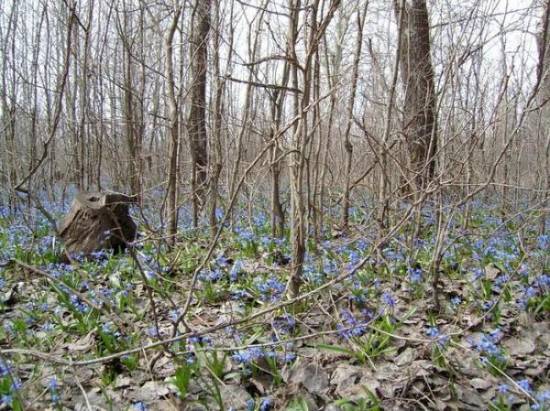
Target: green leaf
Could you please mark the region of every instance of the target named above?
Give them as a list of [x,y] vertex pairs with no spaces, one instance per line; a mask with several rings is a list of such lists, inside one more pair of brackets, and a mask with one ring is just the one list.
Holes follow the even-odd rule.
[[293,399],[289,404],[286,409],[286,411],[309,411],[309,408],[307,403],[302,397],[298,397],[300,398]]

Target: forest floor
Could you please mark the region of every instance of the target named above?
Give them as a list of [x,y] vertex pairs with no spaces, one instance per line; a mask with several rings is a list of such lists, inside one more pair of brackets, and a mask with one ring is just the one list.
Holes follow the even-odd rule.
[[[520,214],[506,220],[496,207],[475,202],[467,222],[462,215],[447,216],[446,235],[438,240],[434,211],[422,210],[423,228],[415,238],[405,226],[376,250],[374,228],[365,226],[365,216],[357,209],[349,235],[327,234],[322,243],[309,242],[300,297],[290,303],[284,295],[291,251],[288,241],[271,238],[268,217],[260,210],[247,210],[222,235],[212,258],[198,276],[197,290],[190,302],[186,328],[181,320],[194,271],[209,248],[209,229],[193,230],[183,225],[177,249],[168,252],[139,218],[142,236],[131,251],[118,255],[102,254],[67,265],[57,262],[61,246],[45,221],[24,211],[11,216],[4,210],[0,217],[0,410],[99,410],[379,410],[469,410],[550,409],[550,236],[537,233],[536,215]],[[442,256],[437,273],[432,268],[432,256],[439,249]],[[437,308],[434,285],[440,302]]]

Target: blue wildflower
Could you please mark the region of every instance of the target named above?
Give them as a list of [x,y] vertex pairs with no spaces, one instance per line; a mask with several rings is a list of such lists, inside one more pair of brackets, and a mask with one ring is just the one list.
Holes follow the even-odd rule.
[[292,315],[288,314],[285,314],[275,319],[273,325],[276,329],[283,333],[290,333],[295,330],[296,325],[296,321]]
[[540,392],[536,394],[536,399],[541,402],[543,402],[550,401],[550,390],[546,390],[544,391],[540,391]]
[[473,275],[473,281],[475,281],[485,276],[485,273],[483,269],[479,268],[478,268],[474,270]]
[[186,362],[188,365],[192,365],[196,363],[197,357],[196,359],[196,355],[194,352],[190,352],[186,354]]
[[144,403],[140,401],[141,402],[134,403],[132,408],[136,411],[146,411],[147,409],[145,404]]
[[48,322],[47,322],[43,324],[41,328],[43,332],[49,332],[53,330],[54,329],[54,325],[52,323]]
[[323,259],[323,272],[328,275],[331,275],[337,272],[337,265],[335,261],[329,258],[325,257]]
[[509,281],[510,280],[510,276],[506,274],[502,275],[499,275],[494,281],[494,285],[499,286],[503,285]]
[[422,281],[422,270],[419,268],[408,268],[408,273],[411,283],[418,283]]
[[539,249],[544,250],[548,250],[550,247],[550,235],[549,235],[545,234],[547,235],[540,235],[537,239],[537,245]]
[[234,300],[240,300],[249,298],[252,296],[246,290],[242,290],[238,289],[239,290],[235,290],[231,291],[231,298]]
[[291,352],[284,352],[286,353],[281,353],[277,355],[278,360],[283,363],[290,363],[296,360],[297,357],[295,353]]
[[357,249],[361,251],[365,251],[367,249],[368,245],[368,241],[362,238],[358,240],[356,245]]
[[538,291],[537,288],[530,286],[525,289],[525,297],[528,299],[535,297],[538,295]]
[[254,237],[254,235],[250,230],[242,228],[237,227],[236,226],[235,231],[241,241],[245,242],[249,242],[253,241]]
[[54,403],[58,403],[60,399],[58,391],[58,383],[56,378],[55,376],[50,379],[48,383],[48,387],[50,392],[51,401]]
[[78,296],[74,294],[70,294],[70,301],[74,308],[78,311],[82,313],[87,313],[90,309],[86,304],[82,302]]
[[255,361],[259,359],[264,357],[265,355],[264,351],[259,347],[251,347],[244,350],[238,351],[237,353],[233,354],[231,358],[238,364],[247,364]]
[[262,282],[258,281],[257,282],[256,286],[258,290],[262,295],[262,299],[265,300],[269,299],[272,301],[279,299],[285,289],[285,285],[274,277],[271,277],[266,280]]
[[214,269],[216,270],[204,270],[200,272],[198,277],[200,281],[207,282],[216,282],[220,280],[223,276],[223,275],[222,271],[218,268]]
[[170,309],[169,316],[170,320],[173,322],[177,321],[182,312],[182,310],[180,309],[172,309],[171,311]]
[[0,360],[0,377],[3,377],[8,375],[10,371],[10,368],[8,364],[1,359]]
[[504,357],[501,350],[497,345],[498,341],[501,337],[500,330],[489,335],[481,334],[477,342],[472,343],[475,349],[479,352],[483,354],[491,356],[496,358],[503,359]]
[[532,392],[532,389],[530,383],[527,379],[524,379],[517,381],[518,386],[522,388],[525,392],[530,393]]
[[255,226],[260,227],[264,226],[267,221],[267,216],[263,211],[259,211],[253,215],[253,222]]
[[190,345],[199,345],[203,346],[204,345],[211,345],[212,341],[210,337],[206,336],[201,336],[193,335],[187,338],[187,343]]
[[0,405],[10,408],[12,406],[13,402],[13,396],[8,394],[4,395],[3,394],[1,398],[0,399]]
[[536,285],[540,288],[549,288],[550,286],[550,275],[546,274],[540,274],[542,275],[538,276],[535,280]]
[[498,328],[497,328],[489,332],[491,341],[492,341],[495,343],[497,343],[502,339],[503,335],[502,331]]
[[390,308],[392,308],[396,305],[396,301],[392,294],[388,292],[384,292],[382,295],[382,302],[387,306]]
[[144,275],[147,280],[150,281],[154,280],[156,277],[156,273],[150,270],[144,270]]
[[518,272],[523,278],[527,279],[529,274],[529,269],[527,265],[522,263],[518,270]]
[[216,258],[214,262],[217,266],[221,267],[225,267],[229,264],[229,260],[228,259],[225,255],[221,254]]
[[497,390],[500,394],[504,394],[508,392],[509,390],[509,386],[506,384],[500,384],[497,388]]
[[150,327],[146,330],[147,335],[151,337],[160,337],[159,333],[156,327],[154,326]]
[[273,400],[269,397],[267,397],[261,400],[259,411],[268,411],[272,409],[273,405]]
[[241,272],[243,268],[243,265],[241,261],[239,260],[237,260],[233,265],[230,271],[230,279],[233,283],[234,282],[238,280],[238,277]]
[[359,322],[352,313],[348,310],[343,310],[339,313],[342,320],[342,324],[337,324],[337,328],[341,337],[345,339],[349,339],[352,337],[358,337],[364,335],[366,331],[366,327]]
[[426,335],[432,338],[438,337],[439,335],[439,331],[437,327],[433,326],[431,327],[429,327],[426,331]]
[[442,335],[437,327],[433,326],[430,326],[426,331],[426,335],[434,339],[435,339],[435,343],[441,348],[446,345],[449,339],[449,335]]
[[451,303],[455,306],[456,306],[460,305],[462,301],[460,297],[459,296],[455,296],[451,298]]

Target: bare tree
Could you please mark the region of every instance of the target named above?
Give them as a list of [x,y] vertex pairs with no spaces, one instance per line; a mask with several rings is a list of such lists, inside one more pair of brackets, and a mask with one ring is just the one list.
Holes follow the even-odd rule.
[[183,7],[179,6],[173,10],[172,19],[164,38],[165,66],[165,77],[167,82],[166,86],[168,97],[168,119],[169,123],[168,128],[171,142],[170,149],[170,161],[169,168],[167,210],[168,221],[167,230],[168,240],[171,245],[175,244],[176,240],[178,217],[178,195],[177,186],[179,170],[179,138],[178,103],[176,97],[173,62],[173,40],[180,15]]
[[431,50],[429,18],[426,0],[408,0],[404,2],[402,11],[397,0],[394,0],[394,6],[397,17],[403,13],[403,27],[399,34],[402,38],[399,59],[402,83],[405,95],[403,105],[403,128],[409,153],[409,166],[413,176],[407,181],[405,190],[410,193],[425,188],[435,174],[435,155],[437,144],[437,124],[435,112],[436,98],[434,79],[434,72],[431,59]]
[[366,0],[363,10],[357,10],[356,14],[357,28],[357,33],[356,46],[351,83],[351,96],[347,110],[347,123],[344,135],[344,146],[346,151],[345,170],[345,182],[342,205],[342,216],[341,225],[343,230],[348,230],[349,218],[350,199],[352,187],[352,172],[353,150],[353,145],[350,138],[351,127],[353,122],[353,113],[359,73],[359,66],[361,59],[363,40],[363,33],[369,2]]
[[[128,177],[132,194],[142,198],[141,169],[142,165],[143,115],[143,107],[142,103],[144,91],[144,74],[142,70],[141,82],[139,78],[140,71],[136,61],[139,53],[141,53],[141,61],[143,62],[144,8],[140,6],[138,19],[134,19],[135,10],[131,10],[125,2],[122,2],[124,9],[120,11],[117,21],[117,28],[123,48],[123,103],[122,108],[124,119],[124,133],[129,156],[128,163]],[[134,27],[137,20],[137,28]]]
[[188,123],[189,138],[193,165],[192,177],[193,209],[193,224],[197,228],[199,215],[204,205],[205,199],[204,193],[206,188],[208,167],[208,144],[206,124],[206,93],[208,58],[208,36],[210,29],[210,16],[211,0],[197,0],[193,13],[193,19],[194,23],[190,40],[191,48],[191,105]]
[[340,5],[340,0],[332,0],[324,18],[318,22],[319,0],[315,0],[310,5],[309,24],[310,30],[306,37],[307,41],[305,47],[305,60],[302,64],[298,61],[296,46],[301,5],[300,0],[290,0],[289,6],[291,10],[289,40],[289,58],[292,62],[292,79],[294,88],[298,88],[298,66],[303,73],[301,102],[295,94],[294,111],[299,119],[293,133],[289,167],[291,202],[291,223],[292,265],[286,289],[288,298],[292,298],[298,295],[302,279],[303,266],[306,248],[307,231],[306,226],[306,212],[305,195],[307,190],[305,177],[306,155],[311,141],[308,118],[310,105],[319,103],[312,101],[312,80],[314,56],[320,44],[321,40],[337,9]]
[[[550,134],[548,131],[550,128],[550,26],[550,0],[547,0],[544,5],[539,32],[537,37],[538,51],[537,82],[540,88],[538,96],[539,106],[538,129],[540,145],[540,151],[544,153],[543,161],[546,172],[542,174],[540,186],[542,195],[541,210],[548,210],[550,193]],[[541,235],[546,233],[546,223],[548,212],[542,211],[539,221],[539,232]]]

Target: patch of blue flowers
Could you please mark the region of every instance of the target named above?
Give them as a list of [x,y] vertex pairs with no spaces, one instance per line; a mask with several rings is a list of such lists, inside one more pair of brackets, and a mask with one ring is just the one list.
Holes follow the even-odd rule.
[[254,280],[254,284],[256,288],[260,294],[260,299],[263,301],[267,301],[274,302],[280,300],[285,290],[285,285],[280,280],[273,276],[271,276],[266,279],[258,278]]

